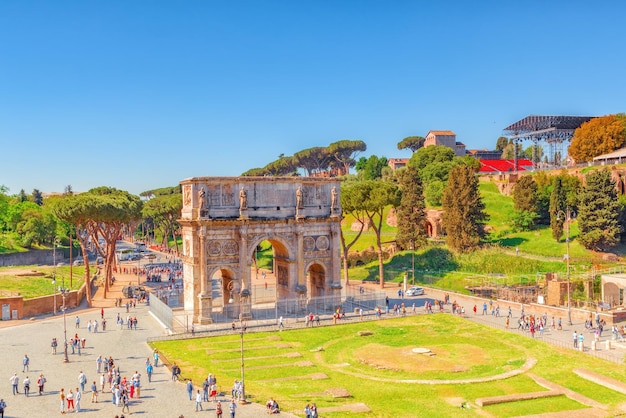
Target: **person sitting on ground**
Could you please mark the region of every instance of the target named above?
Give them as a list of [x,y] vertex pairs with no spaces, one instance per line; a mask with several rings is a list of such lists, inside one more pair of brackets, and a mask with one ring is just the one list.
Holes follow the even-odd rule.
[[280,412],[279,406],[275,399],[273,402],[270,409],[270,414],[279,414]]

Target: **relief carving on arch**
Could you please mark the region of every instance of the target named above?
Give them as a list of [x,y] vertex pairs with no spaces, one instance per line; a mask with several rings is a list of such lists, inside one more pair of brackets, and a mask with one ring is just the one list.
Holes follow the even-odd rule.
[[235,240],[231,239],[225,240],[210,240],[207,244],[207,253],[209,257],[227,256],[228,257],[237,256],[239,252],[239,248],[238,244]]
[[287,267],[279,265],[278,267],[277,265],[277,280],[278,284],[284,286],[288,286],[288,278],[289,276]]
[[191,186],[189,185],[185,185],[183,188],[183,205],[185,206],[189,206],[191,203]]
[[210,240],[208,243],[207,248],[207,252],[208,256],[213,257],[219,256],[221,254],[222,250],[222,246],[219,240]]

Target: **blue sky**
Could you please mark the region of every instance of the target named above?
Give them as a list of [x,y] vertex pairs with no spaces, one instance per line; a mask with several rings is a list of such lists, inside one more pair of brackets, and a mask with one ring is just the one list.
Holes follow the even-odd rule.
[[70,184],[76,192],[105,184],[135,193],[176,184],[182,179],[195,176],[234,175],[312,146],[324,146],[341,139],[360,139],[368,143],[365,156],[408,157],[411,153],[397,150],[396,143],[408,135],[425,135],[429,130],[450,129],[469,148],[493,148],[504,127],[530,114],[601,115],[626,111],[626,53],[626,2],[617,1],[476,1],[130,1],[0,1],[0,185],[8,186],[10,195],[35,188],[45,192],[61,191]]

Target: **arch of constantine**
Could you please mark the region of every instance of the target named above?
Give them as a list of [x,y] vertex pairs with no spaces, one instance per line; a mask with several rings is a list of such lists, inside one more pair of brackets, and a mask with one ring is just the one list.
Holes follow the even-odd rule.
[[193,313],[193,322],[205,324],[213,321],[213,285],[220,286],[222,300],[215,306],[232,307],[231,315],[235,317],[251,318],[251,272],[256,248],[263,240],[272,243],[274,254],[272,268],[276,277],[276,300],[295,298],[307,299],[322,297],[330,306],[339,303],[341,295],[340,272],[340,228],[339,181],[335,179],[299,177],[195,177],[181,181],[183,200],[181,219],[183,248],[184,306],[186,312]]

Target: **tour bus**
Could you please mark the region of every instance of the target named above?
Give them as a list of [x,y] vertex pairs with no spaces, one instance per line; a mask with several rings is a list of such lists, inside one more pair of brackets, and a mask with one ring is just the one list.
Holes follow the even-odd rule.
[[132,248],[123,248],[125,249],[120,249],[116,250],[116,258],[118,262],[125,261],[129,261],[136,260],[140,258],[140,256],[136,249]]

